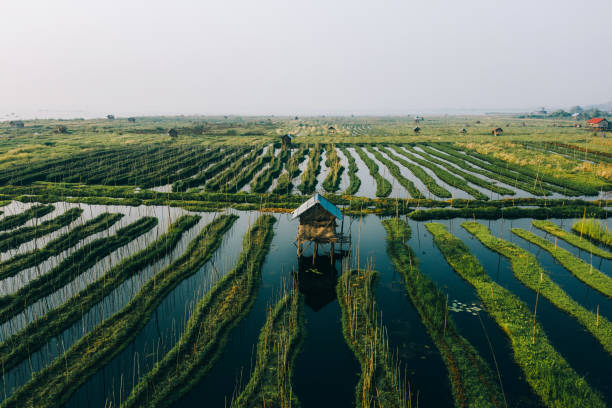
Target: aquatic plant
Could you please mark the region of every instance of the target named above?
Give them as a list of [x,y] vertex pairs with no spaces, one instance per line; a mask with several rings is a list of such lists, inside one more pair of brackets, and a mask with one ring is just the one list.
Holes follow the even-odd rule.
[[392,187],[391,183],[380,174],[378,165],[363,151],[361,147],[355,145],[354,149],[368,168],[371,176],[376,182],[376,197],[388,197],[392,191]]
[[[374,155],[377,160],[386,166],[389,171],[400,184],[405,188],[412,198],[426,198],[416,187],[413,182],[402,175],[398,166],[390,160],[386,159],[380,152],[376,150],[371,146],[368,146],[368,151]],[[450,193],[446,192],[448,197],[450,197]]]
[[301,184],[297,187],[302,194],[306,195],[311,194],[315,191],[317,180],[316,176],[320,173],[320,165],[322,150],[321,146],[317,144],[312,148],[310,149],[308,165],[307,166],[301,177]]
[[607,227],[603,225],[599,222],[593,219],[588,219],[584,218],[581,220],[576,222],[572,225],[572,229],[580,235],[580,237],[584,236],[596,242],[601,243],[605,245],[610,248],[612,248],[612,233]]
[[324,180],[322,184],[324,189],[328,192],[332,193],[338,190],[339,185],[344,167],[342,166],[340,158],[338,154],[334,145],[328,145],[326,149],[326,165],[328,168],[328,175]]
[[442,224],[427,222],[426,227],[433,236],[434,241],[449,264],[458,274],[472,285],[491,316],[511,340],[514,357],[531,387],[548,407],[568,407],[572,406],[589,407],[601,407],[606,406],[600,394],[589,386],[585,379],[579,376],[561,355],[554,349],[540,324],[533,324],[533,313],[526,304],[508,290],[491,280],[481,265],[463,242],[448,232]]
[[[595,245],[586,239],[581,239],[581,237],[577,235],[562,229],[555,224],[547,220],[536,220],[532,222],[533,226],[565,241],[574,246],[599,257],[607,259],[612,259],[612,253]],[[578,222],[573,225],[578,225],[577,231],[580,233],[582,222]],[[610,237],[612,243],[612,233]]]
[[39,218],[54,211],[55,207],[52,205],[36,205],[27,209],[20,213],[6,216],[0,220],[0,231],[3,231],[18,227],[24,224],[28,221],[35,218]]
[[361,181],[357,175],[358,168],[356,162],[354,158],[348,150],[343,146],[341,146],[340,149],[343,153],[349,162],[348,167],[349,185],[343,193],[347,195],[355,195],[359,189]]

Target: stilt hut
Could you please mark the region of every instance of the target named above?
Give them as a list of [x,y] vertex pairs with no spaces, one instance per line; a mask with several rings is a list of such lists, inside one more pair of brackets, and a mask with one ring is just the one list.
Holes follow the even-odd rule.
[[298,249],[298,256],[302,255],[304,241],[310,241],[314,243],[313,262],[318,250],[318,244],[331,244],[330,252],[333,263],[334,245],[338,240],[338,236],[336,232],[336,220],[342,220],[343,217],[340,209],[319,194],[317,193],[295,210],[292,214],[292,220],[299,218],[299,224],[297,237]]
[[496,128],[492,130],[492,134],[495,136],[501,136],[503,133],[503,129],[498,127],[499,128]]
[[286,148],[290,148],[291,146],[292,139],[293,137],[289,134],[284,134],[281,139],[281,143],[282,147]]

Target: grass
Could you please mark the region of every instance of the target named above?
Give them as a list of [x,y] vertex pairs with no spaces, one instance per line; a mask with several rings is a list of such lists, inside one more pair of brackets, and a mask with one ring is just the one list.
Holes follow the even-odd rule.
[[600,243],[608,247],[608,248],[612,248],[612,233],[607,227],[607,223],[604,225],[596,220],[592,219],[584,219],[573,224],[572,229],[580,235],[580,237],[584,236],[598,243]]
[[303,335],[302,316],[303,301],[299,293],[297,282],[294,281],[290,290],[285,293],[275,307],[268,309],[266,321],[260,333],[256,352],[257,356],[255,365],[248,383],[244,389],[231,404],[231,408],[244,408],[264,406],[281,408],[300,407],[299,401],[293,391],[291,382],[295,357],[298,353]]
[[514,275],[529,288],[543,296],[559,309],[572,316],[596,338],[607,352],[612,354],[612,324],[604,317],[587,310],[577,302],[569,297],[561,288],[550,279],[547,272],[540,267],[535,256],[512,243],[495,237],[491,234],[487,227],[479,223],[470,221],[462,223],[462,227],[476,237],[488,248],[499,253],[510,260]]
[[157,225],[158,221],[156,217],[144,217],[131,224],[118,230],[115,235],[95,240],[83,246],[68,256],[59,264],[47,272],[32,280],[13,293],[0,297],[0,322],[5,322],[37,301],[53,293],[72,281],[103,258],[107,256],[117,249],[127,244],[141,235],[149,231]]
[[579,258],[575,256],[568,251],[556,245],[541,237],[523,229],[513,227],[512,232],[518,236],[542,248],[548,252],[556,259],[571,273],[584,283],[612,299],[612,278],[604,274],[600,271]]
[[[405,188],[412,198],[426,198],[416,187],[413,182],[406,178],[402,175],[398,166],[390,160],[386,159],[380,152],[376,150],[370,145],[367,150],[374,155],[377,160],[387,167],[389,171],[401,185]],[[447,192],[449,197],[450,197],[450,193]]]
[[566,231],[562,229],[555,224],[547,220],[537,220],[532,222],[533,226],[563,240],[574,246],[599,257],[607,259],[612,259],[612,253],[597,246],[585,239],[583,240],[580,236]]
[[533,325],[533,314],[526,304],[521,301],[509,291],[491,280],[481,265],[463,242],[449,233],[441,223],[427,223],[426,228],[434,236],[434,241],[449,264],[458,274],[472,285],[489,313],[510,339],[515,360],[521,369],[531,387],[547,407],[601,407],[605,406],[601,396],[589,386],[585,379],[579,376],[551,344],[540,324]]
[[38,237],[40,237],[58,230],[68,225],[80,217],[83,212],[83,210],[79,208],[71,208],[59,216],[53,219],[45,221],[37,225],[29,227],[25,227],[6,233],[0,234],[0,252],[4,252],[18,247],[22,244]]
[[338,190],[341,179],[342,172],[344,171],[344,167],[342,166],[340,158],[338,154],[334,145],[328,145],[326,149],[326,165],[328,168],[328,174],[322,183],[323,187],[327,192],[332,193]]
[[376,182],[376,197],[387,197],[391,194],[392,190],[392,186],[390,182],[386,179],[380,175],[379,168],[377,164],[363,151],[361,147],[355,145],[354,149],[368,168],[371,176],[373,177]]
[[388,341],[385,328],[378,323],[374,295],[374,288],[378,273],[371,270],[347,270],[342,273],[337,287],[338,298],[342,312],[342,326],[345,340],[355,355],[360,364],[361,370],[360,379],[356,388],[356,399],[355,406],[365,408],[376,407],[387,408],[406,408],[411,406],[411,396],[407,392],[401,376],[401,368],[389,349]]
[[427,276],[419,270],[416,258],[412,250],[406,243],[410,237],[411,232],[409,226],[405,221],[397,219],[387,219],[382,222],[387,232],[387,250],[396,270],[403,275],[407,292],[430,336],[438,349],[447,368],[455,402],[456,407],[501,407],[505,405],[503,395],[494,378],[492,371],[469,342],[460,335],[448,313],[446,297]]
[[343,193],[347,195],[355,195],[359,189],[360,185],[361,185],[361,181],[357,175],[358,168],[355,159],[345,147],[340,147],[340,149],[348,160],[348,167],[349,185]]
[[420,209],[414,211],[409,214],[410,218],[421,221],[437,219],[466,218],[495,219],[505,218],[507,219],[530,218],[540,219],[559,218],[575,218],[581,216],[586,212],[589,216],[606,217],[607,211],[601,208],[570,205],[568,206],[536,207],[529,208],[509,206],[509,207],[478,206],[461,208],[436,208],[425,210]]
[[271,162],[268,171],[263,171],[252,181],[251,186],[251,191],[257,193],[265,193],[268,189],[272,183],[274,179],[278,177],[291,154],[290,150],[282,149],[278,156],[274,157]]
[[185,253],[166,268],[157,273],[154,279],[149,280],[126,306],[106,320],[100,325],[85,335],[69,349],[30,379],[25,385],[15,391],[3,404],[3,408],[22,407],[59,407],[64,405],[74,392],[115,356],[128,346],[146,324],[157,307],[168,294],[181,282],[198,271],[212,256],[221,243],[223,236],[238,217],[233,215],[222,215],[207,225],[189,245]]
[[304,145],[295,151],[287,162],[285,167],[286,171],[279,176],[276,186],[273,190],[273,194],[281,194],[286,195],[290,194],[293,187],[292,180],[299,175],[300,171],[299,167],[300,163],[304,161],[308,148]]
[[169,407],[200,381],[211,369],[225,347],[230,332],[249,311],[254,303],[260,279],[262,266],[274,235],[273,228],[276,219],[270,215],[261,215],[243,238],[243,249],[233,270],[220,280],[199,302],[188,320],[186,329],[177,343],[155,367],[143,377],[121,407]]
[[103,301],[112,291],[129,278],[147,266],[153,264],[171,252],[177,244],[184,232],[195,225],[201,217],[198,216],[182,216],[173,223],[167,233],[161,236],[145,249],[135,253],[122,261],[97,280],[56,308],[52,309],[22,330],[8,338],[0,344],[0,363],[5,371],[9,371],[38,350],[52,338],[59,335],[80,320],[84,314],[98,303]]
[[[379,149],[381,152],[386,153],[389,158],[399,163],[406,168],[425,185],[430,192],[436,196],[442,198],[449,198],[452,196],[450,192],[441,186],[437,184],[436,180],[424,171],[421,167],[410,162],[396,155],[389,149],[380,146]],[[422,194],[420,194],[421,198]]]
[[320,171],[320,165],[322,149],[319,144],[316,144],[310,151],[308,164],[305,170],[302,174],[301,179],[301,183],[298,188],[302,194],[307,195],[314,193],[316,186],[317,180],[317,176]]
[[426,167],[433,171],[436,176],[451,186],[464,191],[476,199],[485,201],[490,198],[478,190],[468,185],[466,181],[426,160],[424,160],[416,156],[419,152],[414,150],[409,146],[405,147],[412,152],[401,150],[396,146],[396,151],[401,154],[424,167]]
[[0,279],[4,279],[8,277],[13,276],[23,269],[35,266],[54,256],[58,255],[76,244],[81,240],[89,236],[107,229],[123,217],[123,214],[117,213],[103,213],[81,225],[77,226],[70,231],[46,244],[43,248],[16,255],[0,263]]
[[55,207],[52,205],[35,205],[18,214],[10,215],[5,216],[4,218],[0,219],[0,231],[4,231],[18,227],[24,224],[28,221],[35,218],[39,218],[54,211]]

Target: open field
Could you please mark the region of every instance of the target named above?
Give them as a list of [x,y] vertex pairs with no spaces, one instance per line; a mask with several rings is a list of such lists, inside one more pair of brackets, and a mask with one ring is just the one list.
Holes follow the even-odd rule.
[[[525,119],[508,116],[432,117],[418,123],[422,131],[416,135],[412,117],[227,117],[167,117],[103,120],[26,120],[22,129],[0,122],[0,361],[3,367],[0,407],[202,406],[271,407],[319,406],[400,407],[433,406],[480,407],[600,407],[612,405],[612,261],[609,225],[612,205],[612,142],[566,119]],[[305,244],[305,253],[296,256],[297,221],[289,214],[316,192],[323,195],[344,213],[337,225],[344,239],[334,247]],[[491,136],[491,127],[504,127],[504,136]],[[290,145],[283,145],[281,135],[293,134]]]

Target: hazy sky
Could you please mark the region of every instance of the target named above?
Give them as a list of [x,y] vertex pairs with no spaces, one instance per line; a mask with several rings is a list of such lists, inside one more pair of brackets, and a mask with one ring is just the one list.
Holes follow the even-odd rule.
[[0,0],[0,113],[44,110],[92,113],[139,114],[351,114],[395,114],[457,109],[527,109],[538,106],[554,107],[612,101],[612,0],[567,0],[397,0],[304,0],[300,1],[250,0],[145,0]]

